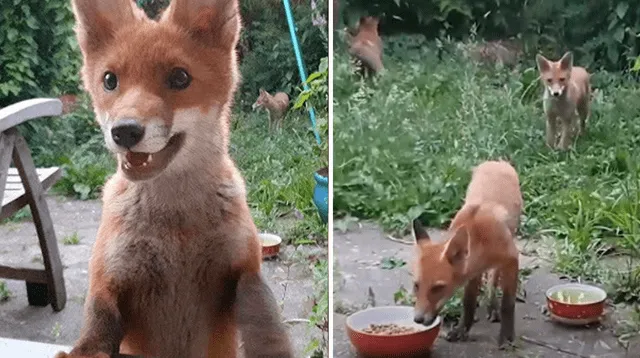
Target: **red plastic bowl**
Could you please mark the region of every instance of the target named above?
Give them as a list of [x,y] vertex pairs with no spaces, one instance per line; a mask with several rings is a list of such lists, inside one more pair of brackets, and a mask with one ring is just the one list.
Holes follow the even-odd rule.
[[[604,305],[607,295],[605,291],[597,287],[583,284],[574,283],[555,285],[546,292],[547,305],[550,312],[554,315],[563,318],[573,320],[581,320],[590,321],[599,319],[602,315],[604,311]],[[565,303],[553,296],[559,291],[584,292],[588,297],[584,302],[576,303]]]
[[[414,308],[409,306],[382,306],[359,311],[349,316],[346,321],[347,332],[352,344],[361,355],[368,357],[407,357],[426,353],[430,351],[440,331],[441,321],[439,316],[429,327],[414,323]],[[384,336],[366,333],[362,331],[372,324],[392,324],[390,323],[417,328],[419,331],[405,334]]]
[[280,250],[280,247],[282,240],[279,236],[272,234],[264,233],[260,233],[259,236],[261,242],[262,248],[262,258],[265,259],[272,258],[278,255]]

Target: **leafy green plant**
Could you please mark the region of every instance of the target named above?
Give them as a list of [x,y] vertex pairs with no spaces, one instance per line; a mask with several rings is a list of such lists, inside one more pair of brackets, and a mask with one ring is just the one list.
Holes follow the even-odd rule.
[[33,0],[8,0],[11,5],[1,7],[0,16],[0,47],[2,51],[0,55],[0,108],[21,100],[44,95],[48,96],[79,92],[78,86],[80,59],[77,52],[78,48],[73,31],[73,18],[70,1],[54,0],[44,2]]
[[314,303],[309,321],[310,326],[321,330],[323,339],[319,340],[313,339],[306,348],[307,353],[313,352],[311,357],[328,357],[328,346],[329,318],[328,281],[329,274],[328,267],[328,260],[322,259],[317,261],[313,267],[314,287]]
[[640,300],[640,266],[635,263],[633,259],[628,259],[624,269],[614,271],[607,279],[607,291],[609,295],[614,303],[637,302]]
[[[247,110],[257,97],[259,88],[263,88],[269,92],[282,91],[293,97],[301,81],[299,77],[297,64],[290,38],[287,22],[281,2],[255,0],[241,2],[241,9],[245,29],[241,35],[240,45],[241,61],[241,71],[244,80],[238,93],[236,104]],[[321,14],[326,16],[328,9],[326,0],[318,0],[316,9],[312,8],[309,2],[293,2],[292,10],[297,29],[297,35],[303,58],[305,68],[317,68],[323,58],[327,56],[328,47],[327,24],[314,24],[314,20]]]
[[19,210],[14,214],[10,217],[4,220],[3,220],[2,224],[13,222],[20,222],[28,220],[32,218],[32,215],[29,206],[26,206]]
[[318,70],[309,75],[305,82],[310,88],[301,91],[292,107],[294,109],[301,109],[304,105],[307,109],[311,107],[323,109],[328,108],[328,56],[321,59]]
[[5,281],[0,281],[0,302],[4,302],[10,299],[12,295],[11,291],[8,289]]
[[636,35],[640,32],[640,14],[635,3],[627,1],[609,1],[587,2],[576,0],[557,1],[549,0],[526,2],[511,0],[396,0],[392,1],[376,0],[343,0],[339,6],[347,26],[354,26],[361,15],[374,15],[381,18],[381,29],[383,33],[423,33],[434,39],[449,36],[458,40],[468,38],[470,29],[474,29],[474,35],[489,40],[515,38],[522,40],[527,57],[533,62],[533,53],[540,52],[559,57],[566,49],[574,50],[576,61],[591,68],[601,67],[613,70],[626,70],[639,53],[640,41]]
[[74,232],[74,233],[68,236],[64,237],[63,242],[64,245],[78,245],[80,242],[80,238],[77,232]]

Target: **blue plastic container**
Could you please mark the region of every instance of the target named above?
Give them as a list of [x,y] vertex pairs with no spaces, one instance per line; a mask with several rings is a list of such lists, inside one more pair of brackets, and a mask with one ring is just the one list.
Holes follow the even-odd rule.
[[319,172],[326,172],[326,168],[324,168],[314,173],[314,178],[316,183],[314,188],[313,199],[314,203],[323,222],[326,224],[328,223],[328,178],[318,173]]

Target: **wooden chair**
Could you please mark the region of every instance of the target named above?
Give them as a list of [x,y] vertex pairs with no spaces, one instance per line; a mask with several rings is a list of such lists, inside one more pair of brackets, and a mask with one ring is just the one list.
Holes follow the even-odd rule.
[[[36,168],[26,141],[19,133],[16,126],[29,120],[49,116],[58,116],[62,114],[62,103],[57,99],[46,99],[42,98],[23,101],[0,109],[0,197],[2,204],[0,220],[10,217],[19,210],[29,204],[43,256],[45,270],[36,269],[18,268],[0,265],[0,278],[22,280],[26,282],[28,301],[30,305],[45,306],[50,303],[55,312],[62,310],[66,303],[66,292],[56,236],[44,193],[61,178],[62,172],[60,168]],[[13,161],[15,168],[10,168]]]

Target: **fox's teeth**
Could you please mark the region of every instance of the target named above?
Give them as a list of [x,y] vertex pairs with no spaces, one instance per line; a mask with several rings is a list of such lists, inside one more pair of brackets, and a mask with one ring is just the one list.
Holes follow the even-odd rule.
[[151,154],[150,153],[147,159],[148,164],[149,163],[153,161],[153,155]]
[[130,168],[131,170],[131,167],[129,163],[128,162],[124,164],[125,169],[129,170]]
[[144,167],[146,167],[148,164],[148,162],[145,162],[141,165]]

